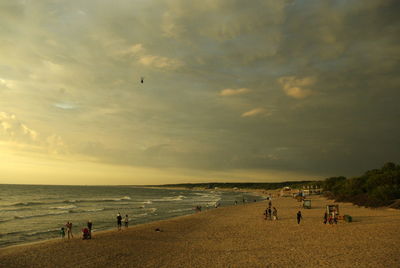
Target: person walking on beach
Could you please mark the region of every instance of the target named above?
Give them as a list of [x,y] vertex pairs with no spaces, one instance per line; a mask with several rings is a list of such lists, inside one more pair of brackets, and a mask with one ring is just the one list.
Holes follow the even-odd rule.
[[89,232],[88,236],[89,234],[89,240],[91,238],[92,232],[92,223],[90,219],[87,224],[87,227]]
[[299,225],[302,218],[302,216],[301,211],[298,211],[297,216],[297,222]]
[[70,222],[68,221],[66,225],[68,239],[70,239],[70,237],[73,238],[72,227],[72,222]]
[[122,217],[120,213],[118,213],[117,216],[117,223],[118,231],[121,230],[122,222]]
[[124,220],[125,229],[126,228],[128,228],[129,220],[127,213]]

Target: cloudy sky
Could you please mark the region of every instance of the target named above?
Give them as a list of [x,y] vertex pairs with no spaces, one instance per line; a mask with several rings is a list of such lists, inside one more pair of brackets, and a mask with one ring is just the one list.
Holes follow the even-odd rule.
[[198,1],[176,0],[40,0],[0,0],[0,183],[103,184],[150,184],[219,181],[271,181],[317,179],[335,175],[353,176],[389,161],[400,162],[400,63],[400,1],[373,0],[357,1],[276,1],[206,0]]

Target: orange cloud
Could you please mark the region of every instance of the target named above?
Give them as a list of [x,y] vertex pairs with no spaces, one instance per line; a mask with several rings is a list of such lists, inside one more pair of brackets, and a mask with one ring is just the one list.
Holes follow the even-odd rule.
[[308,88],[306,88],[315,84],[316,80],[315,78],[311,77],[298,78],[294,76],[285,76],[287,77],[282,77],[278,79],[278,81],[282,86],[283,90],[287,96],[292,97],[298,99],[302,99],[307,97],[313,94],[312,90]]
[[247,88],[232,89],[226,88],[228,89],[223,89],[219,94],[219,96],[227,96],[240,95],[249,93],[251,90]]
[[241,117],[248,117],[255,116],[260,114],[264,114],[266,111],[265,109],[261,108],[256,108],[254,109],[253,109],[242,114]]

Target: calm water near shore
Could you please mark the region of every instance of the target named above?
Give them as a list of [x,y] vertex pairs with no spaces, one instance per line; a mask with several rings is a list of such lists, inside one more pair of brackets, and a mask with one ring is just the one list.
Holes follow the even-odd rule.
[[80,231],[90,219],[93,223],[94,232],[109,229],[116,227],[116,216],[119,211],[123,216],[128,213],[131,225],[164,219],[189,214],[195,213],[194,207],[200,205],[204,209],[214,209],[216,202],[222,206],[233,205],[235,200],[240,204],[243,198],[252,202],[262,198],[254,195],[238,192],[177,190],[167,189],[153,189],[128,186],[59,186],[37,185],[0,185],[0,247],[59,237],[60,228],[68,221],[73,222],[73,231],[76,235],[80,235]]

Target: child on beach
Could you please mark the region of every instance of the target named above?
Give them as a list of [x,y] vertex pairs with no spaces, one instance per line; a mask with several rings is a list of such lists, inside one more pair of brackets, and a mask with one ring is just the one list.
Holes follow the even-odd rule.
[[82,239],[85,240],[90,239],[89,230],[88,228],[84,228],[82,231]]
[[124,220],[125,228],[128,228],[129,221],[127,213]]
[[65,237],[65,230],[63,226],[60,231],[61,238],[64,239]]
[[273,219],[273,220],[277,220],[278,219],[277,214],[277,210],[274,206],[273,208],[273,213],[272,211]]

